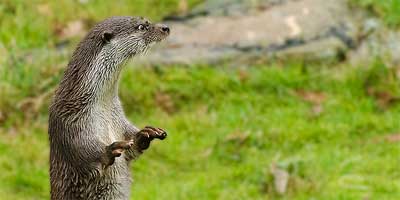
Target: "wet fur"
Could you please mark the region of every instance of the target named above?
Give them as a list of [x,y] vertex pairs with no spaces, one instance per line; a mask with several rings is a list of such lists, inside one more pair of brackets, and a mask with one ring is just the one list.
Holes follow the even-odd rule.
[[[128,59],[147,50],[150,43],[161,40],[166,37],[157,24],[152,24],[143,18],[127,17],[112,17],[97,24],[79,44],[70,61],[51,105],[49,119],[50,165],[51,200],[104,199],[129,199],[130,194],[131,178],[129,167],[130,161],[137,158],[141,153],[136,135],[140,131],[126,119],[118,95],[118,82],[123,63]],[[133,140],[133,146],[112,162],[108,161],[106,155],[106,147],[114,141]],[[144,31],[137,30],[138,24],[148,24],[148,30]],[[113,164],[103,164],[108,162]]]

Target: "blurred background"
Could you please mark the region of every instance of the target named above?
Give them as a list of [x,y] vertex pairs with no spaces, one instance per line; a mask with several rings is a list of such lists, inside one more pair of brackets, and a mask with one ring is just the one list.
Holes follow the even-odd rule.
[[356,199],[360,200],[379,199],[400,199],[400,56],[400,0],[394,0],[119,0],[113,1],[71,0],[0,0],[0,199],[49,199],[47,115],[49,102],[73,51],[78,42],[96,22],[113,15],[137,15],[169,24],[172,30],[170,38],[150,51],[147,55],[128,63],[124,70],[120,86],[120,96],[129,119],[140,128],[148,124],[162,127],[170,133],[168,139],[161,142],[155,141],[147,152],[132,165],[133,176],[132,199]]

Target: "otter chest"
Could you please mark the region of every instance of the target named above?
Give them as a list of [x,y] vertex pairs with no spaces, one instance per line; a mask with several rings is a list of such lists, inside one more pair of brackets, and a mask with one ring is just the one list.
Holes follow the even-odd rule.
[[97,112],[95,118],[94,116],[95,121],[95,125],[96,135],[101,142],[107,145],[108,145],[116,141],[123,140],[123,128],[117,123],[117,119],[114,119],[115,116],[112,115],[110,111],[101,110],[103,111],[101,112]]

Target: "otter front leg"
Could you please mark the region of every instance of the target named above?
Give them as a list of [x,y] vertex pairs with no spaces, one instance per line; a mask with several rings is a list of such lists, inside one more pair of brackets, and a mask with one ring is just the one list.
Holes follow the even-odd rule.
[[145,128],[137,132],[133,133],[130,134],[130,138],[132,138],[134,142],[134,144],[129,150],[125,152],[126,158],[128,160],[132,160],[138,158],[140,154],[142,154],[144,150],[148,149],[152,140],[156,138],[161,140],[166,139],[167,135],[166,131],[160,128],[156,128],[148,126],[145,127]]
[[129,141],[119,141],[115,142],[108,146],[106,146],[106,150],[104,155],[102,157],[102,164],[104,168],[106,168],[114,163],[116,157],[120,157],[124,151],[129,149],[133,146],[134,142],[135,141],[131,140]]

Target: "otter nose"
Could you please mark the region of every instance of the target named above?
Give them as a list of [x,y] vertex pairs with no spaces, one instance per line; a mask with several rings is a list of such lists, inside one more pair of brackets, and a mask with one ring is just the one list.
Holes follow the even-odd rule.
[[170,28],[166,25],[161,25],[161,30],[166,33],[169,34],[170,32]]

